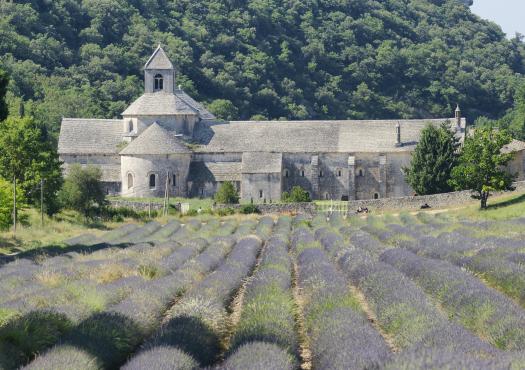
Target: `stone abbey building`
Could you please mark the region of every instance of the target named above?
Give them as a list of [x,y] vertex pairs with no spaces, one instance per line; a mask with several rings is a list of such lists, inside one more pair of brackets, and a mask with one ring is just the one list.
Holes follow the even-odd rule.
[[[63,119],[59,141],[59,152],[66,174],[71,163],[99,166],[103,173],[103,183],[108,194],[118,194],[128,197],[163,197],[167,188],[171,196],[190,197],[212,197],[222,182],[231,181],[238,189],[242,199],[258,202],[274,202],[279,200],[282,193],[297,185],[308,191],[313,199],[353,200],[403,196],[413,194],[412,190],[405,180],[402,168],[408,165],[422,129],[429,123],[437,125],[447,121],[462,141],[466,131],[466,122],[457,108],[454,118],[413,120],[335,121],[307,121],[221,122],[202,105],[194,100],[176,85],[175,69],[160,45],[145,64],[145,93],[130,105],[122,114],[122,119]],[[523,177],[525,143],[513,142],[512,150],[519,153],[511,166]]]

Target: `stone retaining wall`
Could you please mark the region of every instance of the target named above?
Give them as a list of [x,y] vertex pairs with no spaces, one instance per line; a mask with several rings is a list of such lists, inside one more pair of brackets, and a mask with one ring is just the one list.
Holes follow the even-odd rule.
[[137,211],[159,210],[163,209],[163,203],[143,202],[136,201],[114,200],[109,200],[110,207],[115,208],[126,208],[131,209]]

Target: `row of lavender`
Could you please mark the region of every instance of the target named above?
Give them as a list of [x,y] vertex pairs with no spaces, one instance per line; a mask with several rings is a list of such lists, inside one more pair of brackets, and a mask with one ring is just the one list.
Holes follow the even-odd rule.
[[[4,294],[0,298],[0,368],[15,368],[31,359],[33,355],[60,340],[66,345],[57,347],[55,352],[64,352],[64,348],[71,343],[83,342],[87,331],[101,349],[108,352],[107,357],[113,357],[111,345],[94,337],[100,332],[113,330],[117,342],[122,344],[121,333],[128,331],[131,337],[135,331],[146,332],[153,326],[165,307],[175,295],[215,266],[231,248],[237,239],[253,231],[256,225],[253,220],[238,224],[232,221],[222,223],[211,222],[201,225],[195,222],[173,229],[172,222],[160,229],[149,224],[143,227],[129,226],[106,234],[104,245],[99,240],[93,249],[88,242],[81,248],[74,247],[74,251],[50,258],[40,258],[35,261],[24,259],[0,267],[0,288]],[[164,227],[170,228],[171,232],[164,230],[165,240],[159,243],[125,244],[123,240],[139,240],[139,232],[144,237],[161,233]],[[111,247],[108,240],[113,240],[119,247]],[[197,232],[201,235],[209,235],[207,239],[197,238]],[[79,353],[71,351],[73,358]],[[204,250],[203,254],[193,258]]]

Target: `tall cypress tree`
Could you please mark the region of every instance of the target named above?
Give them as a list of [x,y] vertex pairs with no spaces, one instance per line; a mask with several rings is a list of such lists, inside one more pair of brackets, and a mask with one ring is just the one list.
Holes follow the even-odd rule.
[[452,189],[448,182],[451,177],[452,169],[456,166],[458,158],[458,151],[459,141],[446,123],[444,123],[439,127],[429,125],[423,129],[420,139],[412,155],[412,159],[409,167],[404,169],[406,174],[407,181],[418,195],[423,195],[443,193],[451,191]]

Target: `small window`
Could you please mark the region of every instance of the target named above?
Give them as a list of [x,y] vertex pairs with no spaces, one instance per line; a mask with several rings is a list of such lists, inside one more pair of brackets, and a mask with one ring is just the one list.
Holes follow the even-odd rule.
[[131,132],[133,131],[133,122],[131,119],[128,123],[128,131]]
[[378,193],[374,193],[374,199],[379,199],[379,194]]
[[133,175],[130,173],[128,173],[127,178],[128,185],[128,189],[129,189],[133,188],[134,184],[133,186]]
[[176,176],[174,173],[172,176],[172,186],[175,187],[176,185]]
[[305,177],[305,171],[303,170],[301,170],[301,177]]
[[338,169],[337,172],[337,176],[340,177],[342,176],[342,172],[341,169]]
[[321,177],[321,179],[324,175],[323,171],[321,169],[319,172],[319,177]]
[[149,187],[153,189],[156,187],[156,176],[155,174],[151,174],[149,177]]
[[330,197],[329,193],[325,193],[325,200],[329,200],[330,198]]
[[262,199],[264,195],[263,190],[259,190],[259,198],[261,198]]
[[358,173],[359,175],[359,177],[363,177],[364,175],[363,169],[359,169]]
[[289,171],[290,170],[286,169],[285,168],[284,173],[285,178],[289,178]]
[[163,90],[163,76],[160,74],[156,74],[154,78],[154,90],[157,91]]

